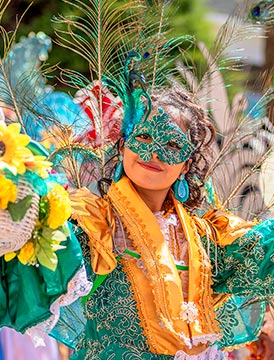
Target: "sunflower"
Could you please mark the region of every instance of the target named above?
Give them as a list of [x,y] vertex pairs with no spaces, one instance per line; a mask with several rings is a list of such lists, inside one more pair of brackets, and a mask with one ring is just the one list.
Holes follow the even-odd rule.
[[26,162],[25,165],[27,168],[29,170],[36,173],[37,174],[42,178],[44,179],[48,177],[48,174],[51,169],[52,163],[48,161],[47,161],[45,156],[35,155],[33,157],[33,161],[29,162]]
[[30,141],[30,137],[28,135],[20,134],[21,127],[19,123],[14,123],[7,125],[2,121],[0,121],[0,169],[9,169],[14,175],[19,174],[24,174],[26,170],[26,167],[25,163],[33,161],[34,157],[31,151],[28,149],[26,147]]
[[0,174],[0,209],[2,209],[3,210],[7,208],[9,202],[15,202],[17,195],[17,189],[13,182],[5,177],[5,176]]
[[52,190],[48,193],[47,197],[49,202],[49,206],[50,212],[47,221],[49,227],[53,229],[57,229],[60,225],[61,227],[69,217],[72,211],[69,196],[66,190],[59,184],[55,184]]

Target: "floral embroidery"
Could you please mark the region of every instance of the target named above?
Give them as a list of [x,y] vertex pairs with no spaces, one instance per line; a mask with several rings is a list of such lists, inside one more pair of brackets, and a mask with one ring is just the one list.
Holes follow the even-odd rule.
[[259,269],[259,267],[255,261],[251,259],[247,258],[246,258],[244,262],[244,266],[246,267],[246,275],[249,276],[253,276],[258,273]]
[[222,329],[222,334],[223,336],[221,341],[220,342],[221,346],[225,346],[227,347],[232,345],[234,341],[234,337],[233,330],[238,324],[238,321],[234,314],[237,310],[236,304],[231,301],[229,301],[224,303],[221,307],[217,308],[216,312],[217,316],[217,319],[221,329]]
[[[72,359],[90,360],[113,359],[126,359],[125,354],[132,356],[132,359],[164,360],[173,358],[171,356],[161,355],[157,355],[149,352],[149,347],[146,343],[146,339],[142,332],[143,330],[140,325],[136,308],[136,304],[130,291],[130,285],[126,278],[125,274],[122,270],[122,265],[118,264],[116,269],[110,274],[92,297],[90,297],[85,306],[85,310],[87,319],[87,327],[89,331],[83,334]],[[94,280],[95,275],[91,276]]]
[[255,256],[256,260],[263,260],[264,256],[264,251],[261,245],[261,242],[263,238],[262,234],[259,233],[254,231],[255,232],[251,232],[250,236],[244,236],[239,239],[239,247],[240,245],[242,251],[246,252],[247,254],[251,253]]
[[[268,296],[273,293],[274,285],[274,271],[266,268],[262,266],[262,262],[267,263],[267,260],[273,258],[274,245],[273,242],[268,240],[268,234],[264,235],[264,231],[268,231],[266,225],[262,226],[259,224],[243,236],[224,248],[217,247],[217,263],[218,271],[216,276],[213,276],[214,283],[213,288],[218,292],[230,293],[241,296],[249,297],[252,295],[253,297]],[[215,246],[212,242],[209,247],[209,253],[212,264],[216,263]],[[207,244],[205,239],[203,239],[204,244]]]
[[212,243],[208,245],[207,238],[203,239],[204,246],[208,249],[211,262],[214,267],[217,263],[217,270],[216,275],[213,275],[213,290],[217,293],[222,293],[233,294],[231,298],[220,307],[215,310],[217,317],[223,336],[221,342],[219,343],[221,347],[228,347],[237,344],[238,337],[244,342],[253,341],[260,328],[260,323],[263,319],[264,305],[263,301],[269,301],[273,295],[274,283],[274,271],[273,266],[264,266],[264,264],[269,264],[269,260],[274,259],[274,244],[271,240],[273,237],[273,230],[270,223],[265,222],[263,225],[259,224],[244,235],[236,240],[231,244],[224,247],[220,247]]

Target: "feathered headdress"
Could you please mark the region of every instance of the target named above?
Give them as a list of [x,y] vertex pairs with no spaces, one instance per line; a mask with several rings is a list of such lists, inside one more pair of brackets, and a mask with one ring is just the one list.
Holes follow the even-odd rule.
[[[252,107],[252,111],[245,112],[242,101],[229,110],[225,84],[221,72],[238,69],[241,61],[240,53],[232,47],[239,41],[257,36],[257,23],[272,23],[272,8],[270,1],[263,1],[247,6],[246,4],[232,14],[221,28],[213,45],[209,51],[196,42],[192,36],[186,35],[175,38],[168,38],[168,26],[167,15],[171,5],[171,1],[127,1],[124,5],[110,0],[85,2],[80,0],[74,1],[64,0],[67,5],[77,9],[78,16],[61,16],[54,18],[54,22],[59,25],[56,32],[58,45],[68,48],[86,60],[91,76],[87,78],[73,70],[62,70],[60,76],[63,82],[77,89],[75,99],[62,100],[62,109],[66,108],[70,114],[58,119],[61,106],[56,106],[57,93],[52,91],[50,96],[44,92],[42,98],[32,97],[24,90],[23,84],[35,79],[41,79],[42,73],[32,71],[30,76],[26,76],[5,88],[5,100],[16,113],[26,132],[35,126],[41,127],[43,142],[50,144],[50,159],[58,170],[65,171],[72,187],[90,186],[102,177],[111,177],[116,151],[114,145],[121,135],[128,136],[136,124],[148,118],[152,108],[151,96],[155,91],[171,82],[179,82],[191,92],[196,99],[204,104],[218,132],[218,141],[216,145],[216,159],[208,173],[215,183],[216,190],[219,194],[220,206],[231,206],[231,199],[237,197],[240,189],[258,170],[263,160],[271,151],[272,145],[263,153],[258,154],[258,161],[246,171],[240,170],[241,175],[230,190],[225,190],[217,184],[224,184],[219,179],[220,169],[227,166],[229,156],[235,154],[240,158],[245,151],[234,151],[258,130],[258,121],[254,121],[250,114],[263,109],[272,97],[272,89],[266,91]],[[190,49],[197,47],[207,62],[202,71],[192,62]],[[6,59],[2,62],[3,84],[9,83],[10,74],[5,70],[10,68],[9,52],[12,42],[7,42]],[[224,115],[225,121],[217,120],[217,107]],[[66,123],[63,118],[71,118]],[[42,81],[38,80],[31,87]]]

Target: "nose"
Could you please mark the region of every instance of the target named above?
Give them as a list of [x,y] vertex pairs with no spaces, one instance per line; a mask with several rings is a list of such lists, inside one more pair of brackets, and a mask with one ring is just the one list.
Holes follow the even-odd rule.
[[159,159],[159,157],[157,153],[155,152],[152,153],[152,158],[155,159]]

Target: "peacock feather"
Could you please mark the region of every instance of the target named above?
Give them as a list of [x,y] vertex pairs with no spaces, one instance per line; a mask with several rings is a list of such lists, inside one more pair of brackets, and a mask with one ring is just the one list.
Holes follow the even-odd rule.
[[[109,0],[70,1],[64,0],[66,4],[74,9],[73,15],[61,15],[53,18],[56,28],[57,44],[74,52],[86,61],[90,76],[85,77],[74,69],[61,69],[60,78],[66,85],[77,90],[74,99],[58,94],[51,88],[47,92],[46,73],[41,66],[37,69],[32,66],[19,77],[12,81],[12,65],[11,60],[15,37],[15,32],[12,36],[0,28],[5,46],[5,53],[1,62],[2,76],[0,80],[2,93],[1,100],[13,109],[26,132],[40,128],[40,140],[51,145],[50,158],[56,168],[65,171],[70,182],[73,187],[89,186],[102,177],[111,177],[111,172],[116,160],[117,151],[115,144],[121,135],[128,136],[135,125],[149,116],[151,109],[151,94],[159,88],[175,82],[183,83],[208,110],[209,116],[217,129],[218,137],[215,147],[215,160],[208,172],[208,179],[212,178],[223,207],[238,207],[231,201],[239,196],[239,190],[244,188],[251,178],[258,173],[262,164],[271,152],[272,142],[263,150],[258,150],[258,144],[252,148],[251,138],[264,126],[258,120],[259,115],[254,119],[254,114],[262,114],[273,95],[273,88],[266,90],[249,110],[245,109],[246,100],[238,93],[230,104],[227,93],[227,86],[223,76],[224,72],[241,70],[243,60],[237,44],[241,41],[258,36],[258,21],[252,21],[251,17],[257,5],[264,10],[263,15],[264,23],[271,23],[271,3],[266,1],[250,5],[248,2],[237,8],[221,28],[213,44],[208,50],[191,35],[184,35],[174,38],[169,37],[169,17],[174,8],[174,2],[165,0],[131,0],[126,2]],[[196,48],[207,62],[204,67],[195,64],[191,51]],[[228,173],[234,174],[237,179],[229,188],[223,189],[225,182],[222,176]],[[231,163],[230,158],[243,165],[235,169]],[[245,156],[254,157],[256,151],[256,160],[251,164]],[[2,1],[1,15],[7,4]],[[58,116],[62,110],[65,116]],[[57,98],[60,104],[56,106]]]

